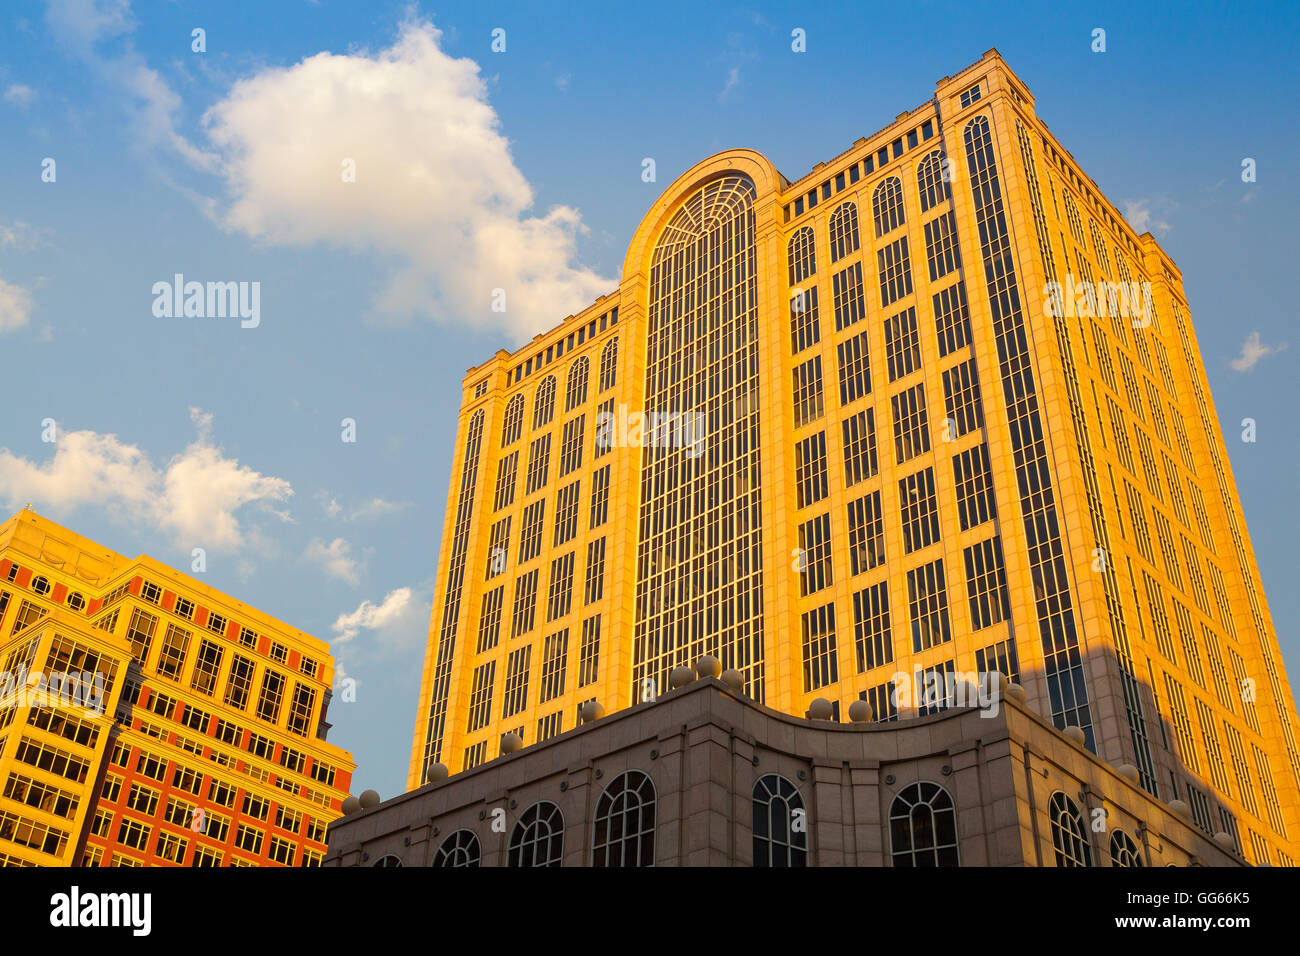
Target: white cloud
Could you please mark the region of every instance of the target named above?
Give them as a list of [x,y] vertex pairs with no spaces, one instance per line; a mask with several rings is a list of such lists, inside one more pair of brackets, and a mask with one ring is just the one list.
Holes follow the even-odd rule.
[[164,464],[156,467],[144,452],[114,435],[88,431],[59,432],[52,457],[42,463],[22,457],[0,447],[0,499],[11,509],[30,501],[37,510],[68,512],[83,506],[99,508],[125,521],[156,528],[171,536],[177,548],[186,551],[195,546],[228,552],[259,541],[258,532],[241,524],[240,514],[251,508],[287,520],[289,515],[272,507],[294,494],[288,481],[260,473],[226,456],[208,440],[212,416],[191,408],[191,418],[199,427],[200,437]]
[[[618,282],[571,263],[582,226],[579,212],[563,205],[533,214],[534,191],[514,162],[476,62],[452,57],[439,48],[441,33],[431,23],[408,19],[392,46],[377,52],[319,53],[287,68],[268,68],[240,81],[203,117],[212,143],[218,149],[230,202],[221,214],[227,227],[278,245],[323,242],[358,251],[377,251],[392,258],[393,269],[373,304],[373,316],[391,320],[430,318],[441,322],[505,327],[522,341],[612,290]],[[505,313],[491,311],[495,289],[505,290]],[[343,182],[344,160],[355,160],[356,182]]]
[[0,335],[17,330],[27,325],[31,314],[32,302],[30,293],[22,287],[0,279]]
[[6,101],[22,108],[29,106],[35,96],[35,92],[31,87],[21,84],[12,84],[5,90],[4,97]]
[[1153,230],[1166,234],[1173,227],[1151,209],[1151,200],[1143,199],[1139,200],[1123,200],[1124,213],[1130,224],[1139,234]]
[[718,97],[719,101],[725,103],[731,91],[739,84],[740,74],[740,66],[734,66],[728,72],[726,82]]
[[374,497],[352,508],[345,508],[337,499],[323,490],[313,496],[319,502],[327,517],[341,519],[349,522],[364,519],[380,517],[400,510],[407,507],[407,503],[390,501],[381,497]]
[[351,547],[347,541],[341,537],[335,539],[327,545],[320,539],[313,539],[308,545],[303,556],[306,560],[322,565],[328,574],[353,585],[359,584],[359,564],[351,554]]
[[1285,342],[1275,346],[1266,345],[1261,343],[1259,331],[1252,331],[1241,346],[1241,352],[1239,356],[1229,362],[1231,368],[1241,373],[1250,370],[1263,358],[1271,354],[1275,354],[1286,350],[1289,346]]
[[340,615],[332,626],[337,636],[334,642],[341,643],[353,640],[363,629],[382,632],[394,629],[409,618],[412,607],[412,588],[402,587],[392,591],[377,605],[365,599],[354,611]]

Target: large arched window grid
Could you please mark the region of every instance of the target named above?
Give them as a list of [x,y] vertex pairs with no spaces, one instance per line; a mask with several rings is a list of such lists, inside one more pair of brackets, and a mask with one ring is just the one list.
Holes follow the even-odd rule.
[[1049,813],[1056,865],[1062,867],[1092,867],[1092,851],[1083,816],[1077,805],[1061,791],[1055,791],[1049,800]]
[[917,175],[920,206],[922,213],[951,198],[949,183],[945,171],[945,161],[942,151],[935,150],[923,159],[918,167]]
[[554,410],[556,387],[556,381],[554,375],[548,375],[539,385],[535,393],[534,403],[533,430],[538,429],[552,421]]
[[859,248],[860,242],[856,204],[851,201],[845,201],[831,215],[828,226],[831,263],[834,263],[845,256],[856,252]]
[[593,847],[592,866],[597,867],[648,867],[654,865],[655,855],[656,799],[655,788],[649,776],[639,771],[628,771],[616,778],[602,793],[597,803],[593,827]]
[[441,868],[478,868],[481,862],[481,847],[477,836],[469,829],[458,829],[442,841],[430,866]]
[[525,402],[523,394],[516,394],[510,401],[507,406],[503,421],[502,436],[502,448],[507,447],[521,437]]
[[616,385],[618,351],[618,337],[616,336],[603,347],[601,354],[599,376],[599,392],[602,393]]
[[540,801],[527,808],[516,823],[509,841],[507,865],[511,867],[537,867],[560,866],[563,852],[564,820],[559,807],[548,801]]
[[1115,867],[1143,867],[1144,863],[1140,848],[1126,833],[1118,829],[1112,832],[1109,843],[1111,865]]
[[754,785],[752,797],[753,866],[758,867],[807,867],[807,818],[802,796],[795,785],[778,774],[768,774],[759,778]]
[[886,179],[878,186],[873,195],[873,214],[876,238],[880,238],[899,226],[904,224],[905,220],[901,179],[895,176]]
[[1077,207],[1071,194],[1067,189],[1063,188],[1062,192],[1070,231],[1077,244],[1086,250],[1087,245]]
[[387,854],[382,856],[370,865],[373,867],[387,868],[394,867],[403,867],[403,862],[398,856],[391,854]]
[[586,403],[590,363],[586,356],[582,356],[572,363],[568,372],[566,387],[565,409],[566,413]]
[[794,233],[788,244],[789,285],[793,286],[816,273],[815,235],[811,226],[803,226]]
[[955,809],[951,796],[946,789],[934,783],[922,781],[908,786],[891,801],[889,822],[892,866],[927,868],[959,866],[959,856]]

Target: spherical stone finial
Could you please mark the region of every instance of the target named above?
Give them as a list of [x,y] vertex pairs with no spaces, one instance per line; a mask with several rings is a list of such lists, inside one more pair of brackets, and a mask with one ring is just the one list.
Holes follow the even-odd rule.
[[598,720],[604,716],[605,711],[603,706],[597,701],[591,701],[581,707],[580,716],[584,724]]
[[435,762],[430,765],[426,774],[426,783],[432,783],[439,782],[448,778],[449,774],[449,770],[446,765],[439,762]]
[[1131,783],[1135,785],[1139,783],[1140,777],[1139,769],[1134,765],[1130,763],[1125,763],[1117,767],[1117,772]]
[[350,815],[362,809],[360,802],[356,796],[349,795],[342,803],[341,809],[345,815]]
[[1215,843],[1222,849],[1230,853],[1236,853],[1236,844],[1234,839],[1231,834],[1225,831],[1220,831],[1215,833],[1213,838]]
[[721,662],[715,657],[711,655],[703,655],[697,661],[695,665],[695,669],[700,678],[718,678],[722,671]]
[[513,732],[509,732],[502,735],[500,746],[500,750],[502,754],[507,754],[516,752],[523,747],[523,741],[521,736]]
[[852,723],[860,723],[871,722],[874,717],[873,709],[867,701],[859,699],[852,702],[848,709],[848,715]]
[[1006,689],[1005,696],[1014,700],[1019,704],[1024,705],[1027,699],[1027,695],[1023,686],[1011,681]]
[[1168,806],[1171,811],[1179,816],[1186,817],[1190,817],[1190,806],[1185,802],[1179,799],[1176,799],[1169,802]]
[[737,669],[728,669],[721,674],[721,681],[737,694],[743,694],[745,687],[745,680],[743,672]]
[[819,720],[830,720],[833,712],[832,702],[824,698],[819,697],[814,699],[809,706],[808,715],[810,719]]
[[695,681],[697,676],[695,670],[689,667],[684,666],[680,666],[673,669],[670,674],[670,688],[675,689],[683,687]]
[[1077,746],[1083,746],[1087,737],[1081,727],[1074,725],[1070,725],[1064,728],[1063,733],[1065,737]]
[[361,809],[368,809],[377,805],[381,802],[380,795],[374,789],[367,789],[360,794],[359,801]]

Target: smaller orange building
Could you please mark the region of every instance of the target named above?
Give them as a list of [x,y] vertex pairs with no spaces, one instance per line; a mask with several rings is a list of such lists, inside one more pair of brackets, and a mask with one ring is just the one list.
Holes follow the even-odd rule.
[[325,742],[334,666],[326,644],[144,555],[129,560],[26,509],[0,525],[0,866],[206,866],[319,865],[326,847],[326,825],[340,815],[355,766],[350,753]]

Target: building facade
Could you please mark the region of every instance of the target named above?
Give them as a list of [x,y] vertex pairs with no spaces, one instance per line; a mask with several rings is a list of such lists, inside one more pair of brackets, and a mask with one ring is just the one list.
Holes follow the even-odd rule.
[[129,560],[26,509],[0,525],[0,856],[4,866],[262,866],[319,865],[324,855],[326,824],[338,815],[355,767],[350,754],[325,741],[334,666],[326,644],[144,555]]
[[670,670],[710,653],[744,674],[748,695],[782,713],[802,716],[816,696],[831,700],[836,718],[853,699],[868,699],[879,721],[932,713],[950,704],[955,679],[997,669],[1025,687],[1031,705],[1059,727],[1079,726],[1088,749],[1110,763],[1137,766],[1141,788],[1161,802],[1185,801],[1202,833],[1229,832],[1252,863],[1291,864],[1300,832],[1300,728],[1176,266],[1150,234],[1138,235],[1037,116],[1032,94],[993,50],[936,87],[931,100],[792,183],[755,150],[727,150],[686,171],[650,208],[630,243],[619,288],[514,352],[501,351],[466,375],[408,785],[418,787],[435,761],[459,773],[487,760],[506,731],[533,745],[574,727],[580,705],[594,698],[611,713],[664,692]]
[[715,679],[702,679],[515,753],[348,815],[332,824],[325,866],[756,866],[1229,866],[1246,864],[1226,833],[1214,839],[1138,786],[1135,767],[1112,768],[1013,698],[995,708],[957,707],[899,722],[838,723],[789,716],[749,700]]

